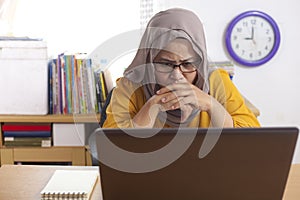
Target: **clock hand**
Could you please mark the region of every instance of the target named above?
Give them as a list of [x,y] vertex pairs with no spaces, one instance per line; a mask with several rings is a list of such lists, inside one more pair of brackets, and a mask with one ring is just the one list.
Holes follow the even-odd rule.
[[253,41],[254,37],[254,27],[252,25],[251,34],[251,38]]
[[252,25],[251,30],[251,37],[247,37],[243,39],[247,40],[253,40],[254,38],[254,28]]
[[256,42],[254,38],[254,27],[252,25],[251,35],[251,39],[254,45],[256,45]]

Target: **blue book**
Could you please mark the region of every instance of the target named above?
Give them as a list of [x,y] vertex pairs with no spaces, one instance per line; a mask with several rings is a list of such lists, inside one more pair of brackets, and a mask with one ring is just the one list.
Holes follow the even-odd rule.
[[51,137],[51,131],[3,131],[3,136],[6,137]]
[[53,82],[54,80],[52,78],[52,72],[53,74],[52,68],[53,60],[50,60],[48,63],[48,73],[49,71],[48,76],[48,102],[49,110],[49,114],[53,114]]

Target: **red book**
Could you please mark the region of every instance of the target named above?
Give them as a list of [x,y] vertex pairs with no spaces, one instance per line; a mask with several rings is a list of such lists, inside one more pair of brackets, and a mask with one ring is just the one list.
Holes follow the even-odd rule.
[[49,123],[4,123],[2,126],[2,131],[51,131],[51,124]]

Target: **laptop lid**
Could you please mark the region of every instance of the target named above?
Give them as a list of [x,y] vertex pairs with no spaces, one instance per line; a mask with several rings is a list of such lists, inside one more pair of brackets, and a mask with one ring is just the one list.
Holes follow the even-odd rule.
[[271,200],[282,199],[298,135],[298,129],[291,127],[277,128],[243,128],[221,129],[131,129],[96,129],[91,138],[91,147],[95,156],[99,159],[102,190],[104,200],[117,200],[121,199],[140,200],[164,200],[169,199],[176,200],[189,199],[187,200],[202,199],[208,200],[213,199],[238,199],[249,200],[258,199]]

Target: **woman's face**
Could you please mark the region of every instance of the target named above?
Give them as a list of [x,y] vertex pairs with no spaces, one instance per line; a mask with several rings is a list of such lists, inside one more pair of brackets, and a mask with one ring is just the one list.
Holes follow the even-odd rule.
[[[200,61],[199,57],[193,49],[189,41],[185,39],[175,39],[170,43],[162,50],[158,54],[155,58],[153,62],[155,67],[155,74],[157,83],[162,86],[166,86],[182,79],[185,79],[192,84],[195,80],[197,75],[196,68]],[[171,72],[171,67],[173,69]],[[169,70],[166,69],[169,68]],[[181,71],[187,71],[186,72]]]

